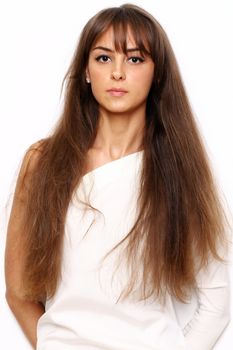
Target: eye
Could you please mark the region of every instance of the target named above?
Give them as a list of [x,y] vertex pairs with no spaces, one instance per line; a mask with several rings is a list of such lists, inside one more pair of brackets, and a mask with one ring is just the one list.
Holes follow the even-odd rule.
[[109,57],[106,55],[101,55],[97,57],[96,60],[96,61],[101,62],[107,62],[107,61]]
[[144,62],[144,59],[140,57],[134,56],[132,57],[131,57],[128,59],[133,61],[132,62],[136,64]]

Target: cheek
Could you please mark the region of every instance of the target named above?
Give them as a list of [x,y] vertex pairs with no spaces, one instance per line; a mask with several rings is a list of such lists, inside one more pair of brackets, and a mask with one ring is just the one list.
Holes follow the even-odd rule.
[[133,85],[138,92],[139,89],[140,93],[145,92],[146,95],[148,91],[149,92],[153,80],[154,74],[152,71],[141,71],[140,74],[136,74],[130,77]]
[[94,72],[92,72],[91,77],[91,86],[93,94],[98,94],[102,92],[105,89],[106,85],[106,81],[107,73],[100,72],[97,70]]
[[108,69],[107,66],[101,66],[94,65],[90,66],[90,71],[89,69],[90,75],[93,81],[100,81],[100,82],[106,77],[108,73]]
[[91,86],[92,93],[96,100],[99,102],[102,100],[103,95],[105,88],[104,90],[103,81],[100,79],[92,79]]
[[144,79],[144,81],[145,85],[146,85],[150,86],[153,80],[154,76],[154,70],[152,69],[148,69],[148,70],[144,72],[142,79]]

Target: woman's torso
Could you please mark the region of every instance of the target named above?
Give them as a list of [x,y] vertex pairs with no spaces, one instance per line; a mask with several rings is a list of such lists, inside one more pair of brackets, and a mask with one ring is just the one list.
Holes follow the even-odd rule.
[[[171,298],[167,297],[167,304],[163,307],[157,300],[150,298],[145,301],[137,301],[138,291],[124,301],[117,301],[121,291],[126,285],[129,275],[123,256],[118,254],[123,250],[117,250],[110,254],[108,258],[101,263],[101,258],[122,239],[126,236],[135,221],[136,215],[136,205],[143,151],[139,151],[101,166],[83,176],[82,181],[68,209],[64,241],[62,272],[62,277],[55,295],[53,299],[47,301],[45,314],[40,318],[37,328],[38,339],[37,350],[71,350],[76,349],[95,350],[99,349],[114,350],[172,350],[185,349],[183,334],[177,322]],[[89,208],[86,209],[81,200],[86,201],[90,188],[90,203],[102,213],[96,212]],[[140,280],[141,266],[135,261],[135,266]]]

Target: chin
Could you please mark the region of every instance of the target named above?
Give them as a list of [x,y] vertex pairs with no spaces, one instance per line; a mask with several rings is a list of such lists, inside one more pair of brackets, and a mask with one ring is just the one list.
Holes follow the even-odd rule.
[[131,110],[128,108],[121,108],[118,107],[114,108],[107,108],[103,109],[108,113],[111,113],[120,114],[129,112]]

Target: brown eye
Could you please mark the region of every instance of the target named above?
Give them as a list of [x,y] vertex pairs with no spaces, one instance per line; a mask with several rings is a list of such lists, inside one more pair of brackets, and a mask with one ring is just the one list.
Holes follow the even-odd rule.
[[107,61],[109,57],[106,55],[101,55],[97,57],[96,60],[96,61],[100,62],[98,61],[103,62],[107,62]]
[[144,59],[140,57],[132,56],[134,57],[131,57],[128,59],[133,61],[133,63],[135,63],[144,62]]

